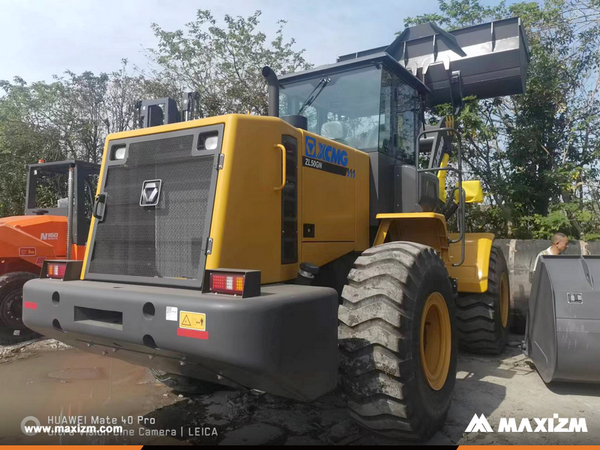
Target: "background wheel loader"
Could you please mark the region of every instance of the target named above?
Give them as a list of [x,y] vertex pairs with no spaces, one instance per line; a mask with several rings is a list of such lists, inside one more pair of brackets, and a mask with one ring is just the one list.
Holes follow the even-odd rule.
[[[83,259],[93,203],[93,198],[100,166],[80,161],[63,161],[32,164],[28,166],[28,178],[25,211],[25,215],[4,218],[0,218],[0,344],[11,344],[32,338],[33,333],[25,327],[22,321],[22,287],[25,282],[39,276],[43,261],[58,259]],[[73,190],[69,192],[69,175],[73,181]],[[70,197],[73,208],[68,208]],[[71,227],[67,218],[71,216]]]
[[[437,104],[449,103],[459,112],[464,96],[490,97],[524,93],[529,53],[520,19],[507,19],[447,33],[432,23],[406,29],[391,45],[340,57],[335,64],[279,77],[267,67],[263,69],[269,89],[269,117],[230,115],[180,122],[173,100],[144,101],[140,106],[140,129],[107,137],[85,261],[61,262],[65,276],[56,276],[51,268],[58,263],[45,262],[41,279],[26,282],[23,300],[36,307],[25,309],[24,322],[34,330],[85,350],[116,357],[163,372],[231,386],[254,389],[309,402],[337,387],[339,369],[351,414],[364,427],[388,436],[426,440],[443,424],[454,390],[458,343],[474,351],[499,352],[505,344],[509,313],[508,278],[503,256],[493,245],[493,234],[465,234],[465,202],[482,200],[481,185],[475,181],[464,181],[460,138],[449,116],[435,126],[425,125],[424,112]],[[458,233],[448,232],[447,220],[456,214]],[[447,193],[445,173],[450,172],[456,183]]]

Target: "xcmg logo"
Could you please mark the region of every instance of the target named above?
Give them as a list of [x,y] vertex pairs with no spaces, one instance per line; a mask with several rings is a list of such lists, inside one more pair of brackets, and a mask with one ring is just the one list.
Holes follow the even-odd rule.
[[320,142],[317,142],[315,138],[306,135],[305,144],[305,150],[306,156],[327,162],[346,167],[348,163],[348,155],[346,151],[334,147]]
[[[517,427],[517,420],[514,418],[500,418],[498,428],[498,432],[540,432],[587,432],[586,418],[559,418],[559,414],[553,414],[553,418],[533,418],[533,423],[527,418],[522,418]],[[479,417],[475,413],[465,432],[495,432],[483,414]]]

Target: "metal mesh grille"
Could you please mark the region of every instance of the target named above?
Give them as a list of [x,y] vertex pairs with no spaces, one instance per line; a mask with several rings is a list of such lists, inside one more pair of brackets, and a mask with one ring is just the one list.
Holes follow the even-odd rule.
[[[106,212],[104,221],[97,226],[93,253],[89,273],[165,278],[178,278],[197,279],[199,275],[199,265],[202,249],[207,237],[204,228],[207,210],[212,201],[209,197],[214,160],[214,155],[191,156],[193,136],[189,135],[130,144],[128,160],[125,165],[109,166],[104,190],[107,194]],[[139,205],[143,181],[162,179],[161,199],[156,207],[143,207]]]

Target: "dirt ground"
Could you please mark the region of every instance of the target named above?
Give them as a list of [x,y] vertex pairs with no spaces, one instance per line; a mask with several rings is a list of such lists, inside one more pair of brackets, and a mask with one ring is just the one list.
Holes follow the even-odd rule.
[[[52,340],[44,340],[0,348],[0,444],[242,444],[358,445],[399,444],[372,435],[356,426],[347,416],[343,394],[334,392],[311,404],[304,404],[253,391],[222,390],[209,395],[185,396],[172,391],[156,381],[147,369],[118,360],[79,351]],[[460,354],[454,400],[444,427],[427,443],[437,444],[596,444],[600,435],[600,385],[560,384],[548,386],[544,384],[530,362],[518,348],[520,336],[513,336],[510,347],[500,357],[484,357]],[[562,418],[586,418],[588,433],[464,433],[474,414],[484,414],[492,428],[497,431],[500,418],[529,418],[535,428],[534,418],[552,418],[555,413]],[[21,421],[28,416],[34,416],[44,425],[63,416],[82,417],[90,426],[92,419],[105,418],[115,420],[127,430],[127,434],[118,436],[49,436],[45,434],[26,436],[21,430]]]

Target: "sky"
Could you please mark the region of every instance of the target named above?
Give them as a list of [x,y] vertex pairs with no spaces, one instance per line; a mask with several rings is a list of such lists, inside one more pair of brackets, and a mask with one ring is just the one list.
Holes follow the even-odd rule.
[[[185,24],[194,20],[197,9],[209,9],[221,23],[225,14],[247,17],[257,10],[262,10],[260,30],[266,33],[268,38],[274,37],[278,20],[286,20],[284,39],[296,38],[296,50],[305,49],[305,59],[316,65],[334,63],[337,56],[389,44],[403,27],[404,18],[438,11],[438,0],[300,0],[162,0],[0,0],[0,80],[12,80],[15,75],[28,81],[51,81],[53,75],[61,75],[66,69],[76,73],[91,71],[97,74],[120,69],[122,58],[127,58],[131,64],[143,68],[147,67],[144,49],[155,47],[158,42],[150,27],[152,22],[169,31],[185,28]],[[497,1],[483,0],[484,4]]]

